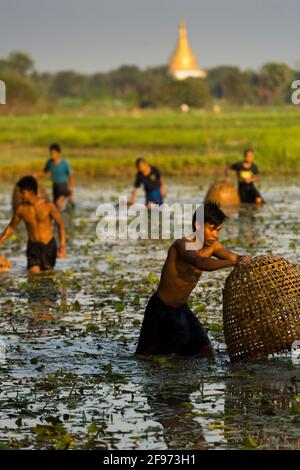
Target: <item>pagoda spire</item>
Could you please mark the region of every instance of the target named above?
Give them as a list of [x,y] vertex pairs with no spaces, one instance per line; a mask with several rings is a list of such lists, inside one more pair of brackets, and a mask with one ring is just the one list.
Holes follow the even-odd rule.
[[188,41],[186,24],[184,20],[180,20],[179,27],[178,39],[176,47],[170,59],[169,66],[169,74],[178,79],[185,79],[191,77],[205,78],[206,74],[204,70],[198,68],[197,60],[190,46]]

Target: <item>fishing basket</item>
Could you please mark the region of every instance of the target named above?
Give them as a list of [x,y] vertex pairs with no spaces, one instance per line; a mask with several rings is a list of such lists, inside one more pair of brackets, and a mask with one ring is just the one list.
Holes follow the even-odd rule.
[[281,257],[271,256],[260,256],[255,258],[249,263],[241,264],[234,269],[226,279],[223,291],[223,317],[224,333],[229,355],[232,361],[243,359],[252,359],[262,357],[285,350],[290,350],[293,342],[300,339],[300,270],[295,266]]

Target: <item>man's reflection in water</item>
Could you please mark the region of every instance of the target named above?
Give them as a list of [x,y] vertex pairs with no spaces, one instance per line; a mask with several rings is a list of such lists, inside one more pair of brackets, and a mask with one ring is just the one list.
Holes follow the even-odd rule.
[[208,446],[204,436],[202,426],[194,419],[193,410],[193,405],[190,399],[191,394],[198,390],[199,384],[199,373],[202,361],[198,361],[198,367],[194,375],[188,371],[192,362],[188,359],[174,360],[175,364],[175,369],[169,368],[162,370],[158,370],[156,366],[151,365],[151,361],[141,362],[141,366],[145,369],[144,377],[149,376],[149,369],[151,372],[151,377],[143,384],[143,389],[147,397],[147,401],[151,411],[151,418],[161,424],[163,431],[164,440],[168,449],[185,449],[206,450]]
[[28,281],[29,287],[26,293],[31,316],[31,324],[35,325],[35,324],[43,321],[58,322],[64,315],[67,305],[67,287],[58,287],[52,274],[42,273],[40,275],[34,275],[28,274]]

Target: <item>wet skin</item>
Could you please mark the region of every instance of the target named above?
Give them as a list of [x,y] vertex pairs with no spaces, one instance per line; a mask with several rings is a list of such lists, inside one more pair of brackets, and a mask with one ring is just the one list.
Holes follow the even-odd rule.
[[175,241],[170,248],[163,268],[159,285],[157,291],[160,298],[166,305],[177,308],[186,303],[191,293],[196,286],[200,278],[203,271],[212,271],[235,266],[240,263],[249,261],[251,257],[241,257],[225,248],[217,239],[221,226],[217,227],[209,223],[205,223],[204,232],[204,244],[202,248],[190,250],[186,248],[188,243],[195,242],[196,238],[185,238]]
[[[43,198],[36,195],[32,191],[22,190],[21,193],[23,201],[16,209],[9,224],[8,225],[0,238],[0,247],[12,234],[19,223],[24,220],[29,240],[33,242],[39,242],[46,244],[54,237],[52,222],[54,221],[59,228],[60,246],[57,254],[62,258],[66,258],[66,237],[64,224],[61,215],[56,206],[52,203],[47,201]],[[29,270],[32,272],[39,272],[40,268],[38,266],[34,266]]]

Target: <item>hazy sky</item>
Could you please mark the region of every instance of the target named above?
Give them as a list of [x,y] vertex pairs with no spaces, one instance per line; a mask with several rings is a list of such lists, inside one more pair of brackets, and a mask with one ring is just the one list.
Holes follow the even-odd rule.
[[300,0],[0,0],[0,57],[4,57],[13,50],[21,50],[28,53],[33,57],[37,69],[41,71],[54,71],[64,69],[73,69],[84,72],[104,71],[117,67],[121,64],[136,64],[140,66],[157,65],[166,63],[176,43],[178,21],[182,17],[187,21],[190,42],[200,66],[208,67],[221,64],[228,64],[256,68],[268,61],[281,61],[300,68],[299,26],[300,12]]

